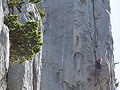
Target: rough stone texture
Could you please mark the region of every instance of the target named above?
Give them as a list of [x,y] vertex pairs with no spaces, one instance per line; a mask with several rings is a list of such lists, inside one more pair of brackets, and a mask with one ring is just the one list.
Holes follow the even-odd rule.
[[[32,19],[33,20],[38,21],[42,20],[41,19],[37,12],[36,13],[36,8],[34,4],[33,4],[27,3],[29,4],[23,4],[21,9],[21,13],[18,13],[20,23],[23,23],[27,21]],[[31,19],[31,17],[32,17],[32,18]]]
[[27,61],[26,60],[25,65],[20,65],[20,64],[12,66],[10,66],[8,74],[8,85],[7,89],[10,90],[40,90],[41,73],[41,66],[40,57],[41,53],[37,53],[39,54],[35,55],[33,60],[31,61]]
[[4,10],[4,16],[7,16],[9,12],[8,5],[7,4],[7,0],[2,0],[3,12]]
[[33,72],[32,65],[32,61],[30,62],[27,61],[24,66],[22,65],[18,65],[10,66],[8,74],[8,85],[7,89],[10,90],[33,90],[33,83],[32,85],[33,79]]
[[[111,33],[110,14],[109,0],[46,0],[42,6],[46,8],[46,10],[47,16],[45,24],[45,30],[43,34],[43,39],[44,43],[42,51],[42,63],[43,61],[41,76],[42,74],[41,81],[41,89],[39,90],[115,90],[114,83],[115,76],[114,73],[114,69],[113,48],[113,42]],[[95,60],[98,58],[102,58],[103,59],[102,66],[102,70],[100,78],[100,83],[99,83],[95,86],[94,87],[95,82],[95,78],[93,76],[92,81],[88,81],[89,73],[94,71]]]
[[[33,60],[29,61],[26,61],[24,65],[10,65],[10,66],[8,74],[8,81],[7,85],[8,85],[7,89],[10,90],[40,90],[41,73],[41,60],[40,62],[41,56],[41,52],[39,53],[38,54],[34,56]],[[19,22],[23,24],[27,21],[32,19],[33,20],[39,21],[40,22],[40,26],[39,30],[43,29],[41,28],[42,26],[41,19],[37,12],[36,13],[36,8],[34,4],[31,4],[27,2],[27,3],[22,4],[21,11],[20,13],[19,10],[15,7],[14,7],[12,12],[13,14],[17,14],[19,19]]]
[[9,34],[8,29],[3,23],[3,15],[4,17],[2,6],[2,1],[0,0],[0,90],[6,90],[7,85],[6,82],[7,78],[6,78],[9,65]]
[[0,3],[0,32],[1,34],[2,25],[3,21],[2,23],[3,14],[2,3],[2,2],[1,0]]
[[[44,36],[44,44],[42,52],[43,54],[41,59],[41,52],[34,56],[33,61],[26,61],[24,65],[10,65],[9,71],[7,75],[7,72],[9,64],[9,38],[8,29],[3,23],[3,12],[6,16],[9,12],[6,0],[0,0],[0,90],[6,90],[6,86],[7,88],[9,90],[115,90],[114,81],[115,78],[114,71],[113,44],[111,32],[110,17],[110,13],[109,0],[46,0],[42,6],[46,8],[47,18],[46,17]],[[10,13],[18,14],[19,20],[22,24],[26,21],[32,19],[37,21],[41,20],[39,15],[36,13],[36,9],[35,5],[28,3],[28,0],[23,0],[26,2],[22,5],[21,12],[15,7],[11,9]],[[100,82],[95,87],[94,85],[96,82],[93,76],[92,81],[88,81],[89,73],[94,71],[94,66],[96,58],[103,58],[102,66],[102,70],[100,78]],[[41,70],[41,61],[42,59],[42,73]],[[40,21],[41,27],[40,29],[41,31],[42,25]],[[7,81],[8,86],[5,85]],[[2,6],[4,7],[2,11]],[[2,4],[3,1],[3,5]]]
[[6,86],[6,82],[7,78],[6,78],[8,70],[9,64],[9,34],[8,29],[3,23],[2,25],[2,29],[0,35],[0,90],[6,90],[7,84]]

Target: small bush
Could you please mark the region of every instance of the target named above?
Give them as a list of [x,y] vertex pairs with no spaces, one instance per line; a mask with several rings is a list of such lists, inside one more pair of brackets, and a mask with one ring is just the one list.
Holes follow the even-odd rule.
[[41,17],[42,20],[46,15],[46,13],[42,10],[40,8],[40,2],[43,2],[45,0],[31,0],[28,2],[35,3],[36,3],[37,10],[36,11]]
[[16,63],[22,63],[26,60],[32,60],[33,56],[38,53],[41,49],[42,42],[41,41],[41,32],[38,32],[38,28],[39,26],[38,22],[34,21],[28,21],[23,25],[18,22],[18,16],[16,15],[10,15],[7,19],[5,16],[4,22],[8,27],[9,28],[10,42],[10,61]]
[[42,10],[38,9],[38,11],[41,17],[41,19],[44,19],[46,17],[46,13]]
[[28,2],[35,3],[39,3],[45,1],[43,0],[31,0]]
[[46,17],[46,13],[42,10],[40,8],[40,4],[36,5],[37,9],[36,12],[40,14],[39,15],[41,16],[41,20],[42,19]]
[[23,2],[23,0],[9,0],[8,2],[8,6],[11,7],[17,6],[16,7],[20,6]]

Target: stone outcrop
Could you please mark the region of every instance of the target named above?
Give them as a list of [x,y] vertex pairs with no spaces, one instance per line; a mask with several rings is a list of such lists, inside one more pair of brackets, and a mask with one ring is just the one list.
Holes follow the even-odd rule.
[[[38,54],[34,56],[33,60],[29,61],[27,61],[23,64],[25,65],[18,64],[10,65],[8,73],[8,79],[7,86],[8,84],[7,89],[10,90],[40,90],[41,73],[41,72],[41,52],[39,53]],[[42,30],[42,24],[40,15],[36,12],[36,9],[35,4],[28,3],[28,0],[25,0],[25,1],[24,5],[23,3],[20,10],[18,10],[15,6],[14,8],[10,8],[11,11],[12,9],[12,13],[10,10],[10,13],[17,15],[18,15],[19,21],[22,25],[23,24],[27,21],[30,20],[34,20],[39,22],[40,23],[40,27],[39,30]]]
[[[8,8],[7,0],[0,0],[0,90],[115,90],[115,85],[114,87],[115,81],[114,67],[113,48],[113,43],[111,31],[110,16],[110,11],[109,0],[46,0],[41,6],[46,9],[47,16],[44,22],[45,29],[43,33],[43,44],[44,42],[43,48],[41,52],[34,56],[33,60],[29,61],[26,61],[24,65],[18,64],[12,65],[14,64],[9,64],[9,36],[8,29],[3,23],[3,19],[4,15],[8,17],[8,14],[17,14],[19,18],[19,22],[23,24],[29,20],[34,20],[39,21],[40,25],[39,30],[43,30],[43,26],[40,17],[36,11],[36,8],[34,4],[31,4],[26,0],[23,1],[26,3],[22,4],[20,11],[17,7],[12,8]],[[90,81],[89,78],[89,74],[95,70],[95,61],[99,58],[103,59],[102,63],[102,67],[101,76],[99,77],[99,81],[96,86],[94,86],[96,82],[94,75]],[[9,71],[8,69],[9,66]]]
[[7,85],[6,80],[7,80],[6,76],[7,78],[7,73],[9,65],[9,34],[7,26],[6,27],[3,23],[3,17],[4,17],[2,5],[2,1],[0,0],[0,90],[6,90]]
[[[44,42],[42,54],[42,59],[43,61],[42,66],[42,70],[41,75],[42,73],[41,82],[41,89],[39,90],[115,90],[114,83],[114,69],[113,48],[113,42],[111,32],[110,15],[110,11],[109,0],[55,0],[46,0],[42,6],[46,8],[47,17],[44,27],[45,25],[45,30],[43,34],[43,42]],[[96,82],[95,78],[93,76],[91,81],[89,81],[89,74],[94,71],[95,60],[99,59],[97,58],[101,58],[103,59],[102,66],[102,70],[101,75],[99,79],[99,83],[95,86],[94,86]]]

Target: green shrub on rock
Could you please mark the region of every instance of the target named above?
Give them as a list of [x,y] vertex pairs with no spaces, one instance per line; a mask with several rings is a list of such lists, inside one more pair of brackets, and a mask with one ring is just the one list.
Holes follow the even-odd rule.
[[8,2],[8,6],[11,7],[17,6],[16,7],[20,6],[23,2],[23,0],[9,0]]
[[31,3],[35,3],[37,9],[36,10],[36,11],[41,17],[42,20],[46,15],[46,13],[42,10],[40,8],[40,2],[43,2],[45,0],[32,0],[28,1]]
[[43,0],[29,0],[29,2],[34,3],[39,3],[45,1]]
[[40,8],[40,4],[37,4],[36,7],[37,8],[36,12],[39,13],[40,17],[41,15],[41,19],[45,18],[46,17],[46,13],[42,10]]
[[16,15],[10,15],[7,19],[5,16],[4,22],[8,27],[9,28],[10,46],[10,61],[14,62],[15,63],[22,63],[26,60],[32,60],[33,56],[38,53],[41,49],[42,42],[41,41],[41,32],[38,32],[38,28],[39,26],[38,22],[34,21],[28,21],[23,25],[18,22],[18,16]]

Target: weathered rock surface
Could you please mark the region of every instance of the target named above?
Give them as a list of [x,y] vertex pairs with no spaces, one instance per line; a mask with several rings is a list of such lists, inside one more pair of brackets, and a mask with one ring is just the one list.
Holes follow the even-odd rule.
[[9,34],[8,29],[3,23],[3,19],[4,13],[3,15],[2,1],[0,0],[0,90],[6,90],[7,85],[6,80],[7,80],[6,76],[7,78],[7,73],[9,65]]
[[[9,70],[8,75],[8,81],[7,85],[8,85],[7,89],[10,90],[40,90],[41,73],[41,60],[40,62],[41,56],[41,52],[39,53],[38,54],[34,56],[33,60],[29,61],[26,61],[24,65],[18,65],[20,64],[14,65],[12,66],[11,64]],[[40,22],[41,22],[41,18],[39,14],[36,12],[36,8],[34,4],[31,4],[27,2],[27,0],[26,1],[26,3],[22,4],[21,10],[20,11],[22,12],[19,12],[19,11],[15,6],[12,12],[13,14],[17,14],[19,19],[19,22],[23,24],[27,21],[30,20],[34,20]],[[40,27],[42,27],[42,23],[40,23]],[[39,28],[39,30],[42,30],[42,28]]]
[[7,1],[8,0],[2,0],[3,12],[4,10],[4,16],[7,16],[9,12]]
[[10,66],[8,74],[8,85],[7,89],[10,90],[40,90],[41,73],[41,66],[40,57],[41,53],[37,53],[39,54],[35,55],[33,60],[31,61],[27,61],[26,60],[25,65],[20,65],[20,64],[12,66]]
[[[113,48],[113,42],[111,32],[110,17],[110,13],[109,0],[46,0],[42,6],[46,8],[47,16],[45,26],[45,30],[43,34],[43,39],[44,43],[42,51],[42,58],[43,62],[42,69],[41,75],[42,73],[41,82],[41,89],[39,90],[115,90],[114,83],[114,69]],[[88,80],[89,76],[89,73],[94,71],[95,60],[98,58],[102,58],[103,59],[102,66],[102,70],[100,78],[100,83],[98,83],[95,87],[94,85],[96,82],[94,76],[91,81]]]
[[1,32],[2,27],[3,19],[2,21],[3,17],[3,12],[2,5],[2,1],[0,1],[0,34]]
[[[44,43],[42,53],[44,54],[39,53],[35,55],[32,61],[26,61],[24,65],[10,65],[9,71],[8,73],[9,61],[9,36],[8,29],[3,23],[3,16],[9,13],[18,14],[19,20],[22,24],[26,21],[32,19],[38,21],[41,21],[40,16],[36,12],[36,8],[34,4],[28,4],[28,0],[24,0],[25,2],[21,8],[21,12],[15,7],[9,11],[6,0],[0,0],[0,90],[6,90],[115,90],[114,81],[115,78],[114,71],[113,44],[111,32],[110,17],[110,13],[109,0],[46,0],[42,6],[46,8],[47,18],[46,17],[44,36]],[[89,73],[94,71],[95,60],[98,58],[103,58],[102,66],[102,70],[100,78],[100,82],[95,87],[94,85],[96,82],[93,76],[91,81],[88,80],[89,76]],[[42,27],[41,22],[40,22],[41,26],[40,31]],[[41,64],[42,66],[42,73],[41,70]],[[40,58],[42,54],[42,59]]]
[[2,23],[2,27],[0,35],[0,90],[6,90],[7,84],[6,86],[7,82],[6,84],[7,79],[7,75],[9,64],[9,35],[8,28],[3,24]]

